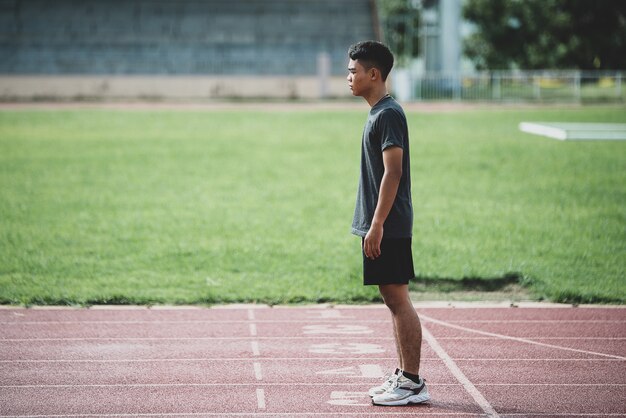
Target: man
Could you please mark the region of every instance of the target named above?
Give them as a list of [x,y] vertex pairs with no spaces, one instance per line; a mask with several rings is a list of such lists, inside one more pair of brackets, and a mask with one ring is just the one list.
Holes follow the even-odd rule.
[[378,285],[382,297],[392,316],[394,334],[399,362],[398,367],[381,386],[374,387],[368,391],[375,405],[404,405],[424,402],[430,399],[424,380],[419,377],[419,370],[422,335],[420,321],[409,297],[408,283],[414,276],[411,245],[413,214],[411,196],[409,145],[408,129],[405,115],[400,105],[388,94],[385,82],[393,64],[393,55],[385,45],[372,41],[363,41],[350,47],[347,79],[353,95],[363,97],[371,107],[362,137],[361,170],[352,233],[362,238],[364,285]]

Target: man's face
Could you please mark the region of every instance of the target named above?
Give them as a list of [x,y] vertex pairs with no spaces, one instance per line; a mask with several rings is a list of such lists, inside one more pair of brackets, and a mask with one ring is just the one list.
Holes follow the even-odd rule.
[[370,88],[370,84],[371,78],[369,72],[358,60],[354,60],[350,59],[348,66],[348,74],[347,78],[349,86],[354,96],[362,96],[368,92]]

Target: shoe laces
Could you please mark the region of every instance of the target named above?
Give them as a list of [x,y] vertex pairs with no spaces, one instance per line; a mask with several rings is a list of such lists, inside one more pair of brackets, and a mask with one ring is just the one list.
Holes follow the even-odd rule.
[[385,379],[383,384],[382,386],[386,387],[390,386],[395,379],[397,379],[398,375],[402,372],[395,373],[397,372],[393,372],[385,375],[384,379]]
[[390,378],[388,381],[389,386],[387,389],[387,391],[392,391],[399,387],[400,383],[399,382],[399,378],[403,375],[400,373],[390,377]]
[[[390,385],[389,391],[393,391],[398,388],[403,384],[407,383],[408,382],[419,386],[426,381],[422,378],[420,378],[420,381],[416,382],[412,381],[411,379],[407,378],[401,374],[394,377],[396,378],[392,381],[391,387]],[[403,388],[401,389],[408,390],[413,390],[410,388]],[[404,377],[404,380],[401,382],[399,378]]]

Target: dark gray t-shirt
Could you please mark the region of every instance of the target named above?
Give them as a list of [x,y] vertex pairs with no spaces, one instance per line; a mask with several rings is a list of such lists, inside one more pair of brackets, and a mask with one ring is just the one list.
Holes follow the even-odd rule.
[[378,200],[379,192],[382,179],[384,173],[383,152],[387,147],[398,146],[403,149],[402,174],[396,197],[390,212],[384,224],[383,238],[408,238],[412,236],[413,213],[411,194],[409,143],[408,129],[405,115],[400,105],[391,97],[386,97],[371,108],[363,133],[361,157],[361,169],[354,216],[352,226],[352,233],[364,238],[370,228]]

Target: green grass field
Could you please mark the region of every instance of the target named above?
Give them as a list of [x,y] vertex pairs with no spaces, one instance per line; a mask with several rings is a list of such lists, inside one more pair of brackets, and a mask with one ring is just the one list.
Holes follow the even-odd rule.
[[[13,304],[188,303],[256,302],[275,303],[318,302],[362,302],[378,300],[377,289],[361,285],[360,240],[349,233],[359,168],[360,138],[368,107],[360,111],[307,111],[285,112],[241,111],[127,111],[97,110],[0,112],[0,302]],[[409,113],[415,214],[414,257],[418,277],[414,289],[497,289],[510,282],[521,282],[534,298],[557,301],[625,303],[626,293],[626,142],[562,142],[518,132],[519,121],[582,121],[626,123],[626,108],[622,107],[529,108],[489,108],[440,114]]]

